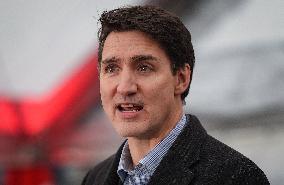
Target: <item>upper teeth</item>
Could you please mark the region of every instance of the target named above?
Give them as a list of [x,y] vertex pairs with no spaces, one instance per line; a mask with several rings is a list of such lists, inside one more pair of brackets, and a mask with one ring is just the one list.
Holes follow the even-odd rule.
[[130,104],[120,104],[119,109],[122,111],[139,111],[143,108],[139,105],[137,105],[129,103]]
[[121,104],[121,107],[126,108],[130,108],[135,106],[132,104]]

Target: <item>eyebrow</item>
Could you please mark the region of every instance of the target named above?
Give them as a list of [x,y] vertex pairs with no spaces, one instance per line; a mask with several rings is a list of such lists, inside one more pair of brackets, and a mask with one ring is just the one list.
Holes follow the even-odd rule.
[[[155,57],[151,55],[136,55],[132,57],[131,58],[131,62],[134,63],[146,61],[157,61],[159,60]],[[120,59],[114,56],[113,57],[107,58],[101,61],[103,62],[100,63],[105,64],[121,61],[120,60]]]
[[105,64],[106,64],[119,61],[119,58],[113,57],[109,58],[107,58],[101,61],[103,62],[100,63]]
[[149,61],[149,60],[153,61],[157,61],[159,60],[155,57],[151,55],[136,55],[132,57],[131,58],[131,62],[135,62],[136,64],[136,62]]

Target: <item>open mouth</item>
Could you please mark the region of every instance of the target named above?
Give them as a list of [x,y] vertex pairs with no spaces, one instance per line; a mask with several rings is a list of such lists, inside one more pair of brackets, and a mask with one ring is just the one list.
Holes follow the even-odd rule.
[[143,105],[142,104],[128,103],[121,103],[123,104],[118,104],[117,107],[118,110],[122,112],[137,112],[142,110],[143,109]]

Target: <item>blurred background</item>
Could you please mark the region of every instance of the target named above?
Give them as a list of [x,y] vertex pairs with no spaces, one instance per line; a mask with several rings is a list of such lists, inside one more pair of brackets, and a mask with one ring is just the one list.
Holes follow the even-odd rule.
[[0,185],[69,185],[80,184],[83,177],[90,168],[116,151],[122,140],[113,130],[101,108],[99,94],[96,51],[97,43],[98,18],[102,11],[128,5],[150,4],[160,6],[178,14],[191,32],[196,55],[196,63],[190,93],[186,100],[185,112],[197,115],[210,134],[252,159],[266,174],[271,184],[282,185],[284,180],[283,159],[284,145],[284,82],[284,0],[179,0],[175,1],[165,0],[103,0],[76,0],[46,1],[0,0]]

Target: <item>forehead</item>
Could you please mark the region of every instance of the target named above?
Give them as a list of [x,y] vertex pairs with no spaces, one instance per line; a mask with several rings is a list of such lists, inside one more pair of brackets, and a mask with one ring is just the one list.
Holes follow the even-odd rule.
[[123,32],[111,32],[106,38],[102,52],[102,60],[109,58],[115,57],[118,58],[127,58],[132,57],[135,55],[150,55],[154,56],[158,58],[163,57],[167,58],[167,55],[157,42],[149,37],[148,35],[142,32],[138,31],[127,31]]

